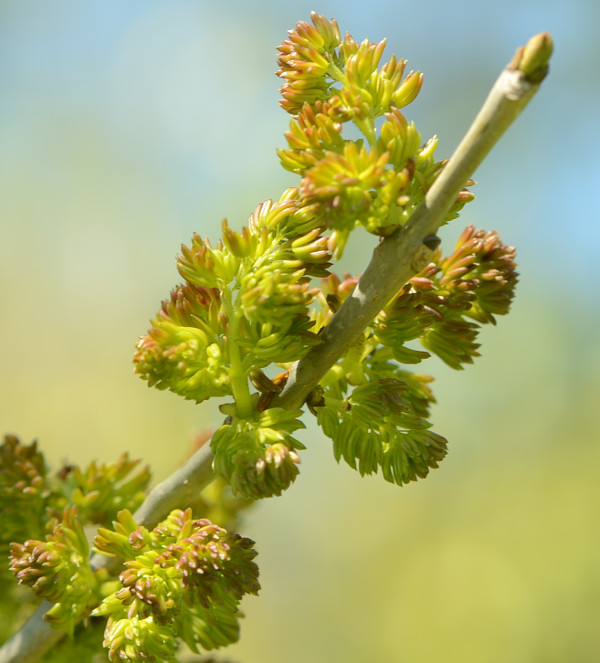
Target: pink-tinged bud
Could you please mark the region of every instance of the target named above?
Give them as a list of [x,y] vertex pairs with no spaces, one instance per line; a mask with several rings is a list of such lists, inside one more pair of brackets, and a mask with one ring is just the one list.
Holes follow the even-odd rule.
[[378,65],[384,50],[386,43],[385,39],[378,43],[370,43],[365,39],[361,44],[355,56],[347,62],[347,74],[350,63],[354,63],[358,82],[367,81],[375,71]]
[[417,96],[421,88],[423,81],[423,75],[419,72],[411,72],[404,80],[396,92],[392,96],[392,103],[399,108],[403,107],[411,103]]
[[466,203],[475,200],[476,196],[470,191],[466,189],[465,189],[460,192],[458,196],[457,201],[459,201],[462,203]]
[[246,255],[247,251],[242,238],[239,234],[232,230],[228,225],[227,219],[222,219],[222,225],[223,241],[228,250],[234,255],[242,258]]
[[316,29],[322,40],[322,48],[326,50],[330,50],[337,47],[341,41],[341,34],[336,20],[332,18],[330,22],[322,15],[320,15],[313,11],[311,14],[311,19]]
[[384,64],[381,70],[381,74],[387,79],[394,83],[395,86],[399,84],[405,69],[408,60],[402,59],[398,60],[395,54],[392,54],[390,60]]

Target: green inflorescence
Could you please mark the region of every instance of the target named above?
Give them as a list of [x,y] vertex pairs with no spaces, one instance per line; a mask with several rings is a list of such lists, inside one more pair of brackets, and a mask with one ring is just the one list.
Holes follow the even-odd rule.
[[173,661],[181,639],[192,651],[209,650],[232,643],[239,638],[239,602],[244,595],[258,593],[258,568],[253,560],[256,555],[251,540],[230,533],[206,519],[194,520],[190,509],[173,511],[169,517],[150,531],[138,525],[128,511],[120,512],[112,530],[100,529],[94,545],[101,553],[124,560],[125,570],[121,572],[117,586],[93,612],[92,616],[108,616],[104,642],[112,661]]
[[[508,312],[517,278],[513,259],[515,250],[500,243],[497,233],[478,231],[469,225],[459,237],[454,253],[444,259],[438,250],[431,263],[404,286],[368,327],[360,340],[332,370],[322,383],[318,412],[318,420],[327,436],[333,440],[336,460],[343,459],[362,474],[372,474],[380,468],[385,479],[400,485],[426,475],[446,456],[446,440],[431,430],[427,417],[434,398],[428,386],[431,377],[406,371],[402,366],[421,362],[433,353],[454,369],[459,369],[479,355],[476,340],[480,323],[495,323],[495,316]],[[336,309],[347,295],[354,280],[343,282],[329,278],[325,299]],[[409,343],[417,339],[426,350],[411,347]]]
[[[284,79],[281,105],[292,117],[286,137],[289,148],[278,151],[282,166],[302,177],[298,188],[304,201],[318,204],[324,221],[332,231],[330,242],[335,257],[340,258],[350,233],[359,224],[370,232],[384,237],[406,223],[443,167],[445,162],[436,162],[433,157],[437,141],[434,137],[423,145],[414,123],[407,121],[401,110],[417,97],[423,81],[422,73],[412,71],[404,77],[407,62],[393,56],[379,68],[386,42],[372,43],[366,40],[359,44],[348,34],[342,39],[337,23],[312,13],[313,24],[299,23],[280,47],[278,75]],[[473,195],[464,190],[446,218],[450,220]],[[343,132],[345,124],[353,125],[363,135],[358,140],[344,139]]]
[[10,568],[20,582],[33,588],[37,595],[55,604],[46,614],[45,619],[57,628],[61,628],[72,634],[75,625],[85,613],[88,607],[94,603],[97,583],[89,562],[89,549],[82,525],[77,515],[77,508],[65,509],[62,519],[56,522],[44,540],[27,540],[24,544],[12,543]]
[[235,494],[247,499],[254,499],[270,495],[280,495],[294,480],[299,472],[298,465],[300,461],[296,449],[305,449],[304,445],[291,436],[296,429],[304,428],[304,424],[297,419],[303,412],[285,410],[281,408],[270,408],[249,419],[235,418],[231,424],[226,424],[217,430],[213,436],[212,444],[215,455],[214,470],[229,483]]
[[[0,600],[19,604],[18,610],[3,610],[2,627],[17,623],[29,611],[36,596],[54,603],[46,618],[53,626],[72,632],[77,621],[90,610],[97,598],[97,583],[88,562],[89,550],[83,527],[93,524],[109,524],[122,507],[137,508],[143,499],[151,476],[147,467],[135,470],[139,462],[131,460],[125,453],[115,464],[98,464],[94,462],[84,469],[74,466],[65,466],[57,474],[51,474],[36,442],[25,445],[14,435],[6,435],[0,449],[0,510],[2,517],[0,548],[5,558],[10,557],[10,565],[0,573]],[[15,580],[22,586],[30,586],[36,594],[22,595]]]

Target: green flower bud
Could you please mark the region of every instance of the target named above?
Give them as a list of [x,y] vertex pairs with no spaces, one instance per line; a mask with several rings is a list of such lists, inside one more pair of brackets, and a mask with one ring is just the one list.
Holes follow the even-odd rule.
[[36,441],[26,446],[16,436],[6,435],[0,449],[0,513],[2,513],[2,525],[0,537],[0,554],[7,556],[11,542],[41,537],[44,533],[45,513],[45,504],[49,489],[46,478],[47,470],[43,455],[38,450]]
[[546,32],[542,32],[531,38],[525,46],[518,49],[511,63],[511,68],[520,70],[533,84],[538,84],[546,77],[548,70],[548,63],[553,51],[553,41],[551,35]]
[[[408,163],[412,160],[416,161],[419,155],[421,138],[413,123],[408,123],[401,111],[397,109],[395,109],[385,114],[386,121],[382,124],[379,141],[379,149],[388,153],[390,163],[397,170],[401,170],[407,167]],[[415,164],[411,167],[410,177],[414,176],[415,168]]]
[[258,569],[254,561],[256,554],[251,540],[230,533],[206,519],[193,520],[191,509],[174,511],[151,531],[136,524],[129,512],[120,512],[114,531],[101,530],[96,540],[96,548],[105,555],[124,554],[125,569],[119,576],[120,586],[104,600],[91,614],[109,616],[104,643],[112,660],[164,660],[171,660],[180,638],[196,653],[199,646],[208,649],[225,645],[237,640],[239,633],[239,602],[246,593],[256,594],[259,590]]
[[135,369],[150,385],[161,389],[169,389],[187,398],[199,402],[211,397],[230,394],[230,380],[227,365],[227,356],[222,335],[226,328],[221,309],[221,298],[218,290],[188,285],[178,287],[172,291],[170,300],[164,301],[160,312],[152,322],[153,326],[145,337],[140,339],[134,359]]
[[435,468],[446,454],[446,439],[429,430],[430,424],[425,418],[433,397],[426,385],[430,378],[411,374],[401,371],[390,362],[377,362],[375,353],[371,358],[371,367],[366,370],[366,380],[354,389],[349,397],[343,398],[348,385],[345,381],[338,381],[324,391],[324,405],[316,408],[318,420],[325,434],[333,440],[334,455],[338,463],[342,458],[362,475],[374,473],[381,469],[383,477],[388,481],[401,485],[426,476],[431,468]]
[[[190,248],[182,245],[177,267],[180,274],[189,284],[203,288],[222,288],[231,282],[235,277],[240,265],[240,257],[226,247],[225,248],[220,240],[215,250],[207,239],[202,239],[194,233]],[[223,225],[225,235],[232,241],[227,224],[224,220]],[[238,251],[244,252],[242,237],[236,245]]]
[[[324,16],[311,11],[311,19],[321,40],[319,46],[324,51],[330,51],[338,46],[341,41],[341,35],[336,19],[327,20]],[[311,29],[309,25],[305,24],[309,31],[310,38],[318,45],[317,37]]]
[[284,41],[278,48],[280,52],[278,59],[280,70],[276,73],[286,81],[281,89],[282,97],[281,106],[289,113],[296,114],[305,103],[312,104],[327,97],[329,86],[328,76],[336,73],[336,49],[342,39],[335,19],[330,22],[324,17],[312,12],[311,17],[314,27],[303,21],[298,23],[295,30],[289,31],[289,39]]
[[132,477],[132,471],[139,464],[139,460],[130,460],[127,453],[124,453],[116,464],[99,464],[94,461],[84,470],[76,466],[70,467],[62,476],[61,488],[67,497],[69,503],[77,506],[80,519],[85,522],[108,524],[116,517],[117,512],[124,508],[135,510],[145,500],[145,492],[151,477],[149,467],[145,467]]
[[391,102],[395,107],[400,108],[406,106],[414,101],[420,91],[423,81],[423,75],[419,72],[410,72],[404,80],[392,95]]
[[407,342],[418,338],[426,349],[436,354],[452,367],[458,370],[479,355],[477,337],[480,323],[495,323],[494,315],[504,314],[508,311],[517,281],[514,259],[515,249],[502,244],[497,233],[478,231],[470,226],[463,231],[451,256],[442,259],[438,251],[432,263],[407,283],[375,320],[372,326],[375,340],[391,349],[394,358],[401,363],[415,363],[426,358],[429,354],[405,347]]
[[141,619],[135,615],[131,617],[109,618],[103,643],[104,647],[108,649],[108,654],[110,661],[119,662],[124,661],[133,663],[140,661],[151,663],[176,663],[175,653],[179,647],[179,637],[173,624],[158,623],[152,615]]
[[215,456],[214,465],[215,472],[227,481],[236,495],[248,499],[257,499],[281,494],[296,479],[300,460],[296,450],[305,447],[291,435],[294,431],[305,426],[297,418],[302,411],[287,411],[280,408],[272,408],[261,412],[255,421],[235,419],[232,424],[223,426],[214,433],[211,444]]
[[63,520],[56,523],[45,541],[35,540],[11,544],[10,569],[21,583],[30,586],[37,595],[55,604],[44,617],[53,627],[65,629],[71,634],[75,625],[94,600],[97,583],[89,563],[89,549],[83,528],[77,516],[77,508],[64,510]]

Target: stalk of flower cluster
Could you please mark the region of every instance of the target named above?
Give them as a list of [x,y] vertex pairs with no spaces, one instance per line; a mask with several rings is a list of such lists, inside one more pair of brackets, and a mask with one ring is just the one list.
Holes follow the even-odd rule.
[[[355,288],[323,332],[322,343],[312,348],[306,356],[294,365],[284,389],[271,405],[290,409],[299,408],[318,382],[399,289],[405,283],[428,263],[438,243],[435,235],[448,210],[473,173],[500,137],[530,101],[546,74],[552,49],[551,36],[541,32],[520,49],[494,85],[475,120],[453,155],[405,227],[383,240],[374,251],[372,260]],[[206,443],[186,464],[153,489],[133,517],[141,525],[152,528],[174,508],[185,508],[214,477],[212,470],[212,452]],[[0,663],[34,663],[64,634],[52,629],[42,618],[50,604],[42,605],[21,630],[0,648]],[[91,560],[95,568],[110,565],[110,559],[96,556]]]

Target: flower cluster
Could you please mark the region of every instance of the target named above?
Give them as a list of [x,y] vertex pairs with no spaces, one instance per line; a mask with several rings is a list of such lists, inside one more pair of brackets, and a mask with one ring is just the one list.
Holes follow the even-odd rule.
[[322,233],[324,229],[314,206],[299,206],[297,189],[289,189],[278,202],[268,201],[258,207],[241,233],[234,232],[224,221],[222,239],[215,248],[195,234],[190,247],[183,247],[177,266],[186,284],[177,287],[154,320],[148,334],[139,341],[135,361],[136,370],[152,386],[166,388],[198,402],[214,396],[233,395],[237,402],[247,400],[246,390],[241,388],[241,379],[251,371],[274,362],[292,362],[302,357],[317,340],[309,315],[309,307],[317,293],[310,285],[310,277],[327,276],[331,256]]
[[153,321],[149,334],[139,340],[135,357],[136,371],[148,381],[149,386],[155,386],[160,389],[169,389],[187,398],[201,401],[214,396],[231,394],[230,379],[227,369],[227,349],[219,332],[220,328],[226,326],[226,321],[222,319],[220,294],[217,288],[205,288],[188,284],[176,287],[171,293],[170,299],[163,301],[161,309]]
[[65,509],[62,519],[56,522],[45,540],[27,540],[24,544],[12,543],[11,550],[10,569],[21,583],[30,586],[41,597],[55,604],[46,614],[45,619],[55,627],[64,629],[71,633],[76,623],[85,613],[96,597],[96,579],[89,563],[89,548],[81,523],[77,515],[77,508]]
[[[330,371],[322,382],[323,389],[310,405],[326,435],[333,440],[336,460],[343,459],[362,474],[370,474],[380,469],[386,481],[401,484],[425,476],[446,455],[446,439],[431,431],[427,419],[429,406],[434,400],[428,385],[432,378],[402,370],[402,364],[415,364],[429,357],[429,352],[406,345],[417,338],[426,349],[437,355],[452,367],[458,369],[478,355],[479,345],[475,342],[480,324],[496,322],[494,316],[507,313],[517,280],[514,259],[515,248],[502,244],[496,232],[486,233],[468,226],[459,237],[455,250],[448,258],[442,258],[439,250],[432,262],[406,284],[367,328],[362,337]],[[355,281],[347,277],[344,282],[331,276],[324,286],[324,299],[335,311]]]
[[38,449],[36,441],[26,446],[14,435],[6,435],[0,448],[0,509],[2,513],[2,531],[0,537],[0,549],[7,553],[11,542],[42,538],[48,530],[53,528],[65,509],[77,508],[77,520],[83,524],[93,523],[109,524],[119,510],[125,507],[135,510],[143,501],[151,474],[146,466],[136,471],[139,460],[131,460],[126,452],[116,463],[92,463],[83,469],[75,465],[67,465],[54,475],[50,475],[43,455]]
[[[446,454],[446,439],[430,430],[431,425],[427,419],[430,404],[435,401],[428,385],[432,377],[403,371],[393,349],[382,344],[370,326],[362,336],[330,370],[321,383],[321,389],[313,393],[309,406],[326,435],[332,439],[334,456],[338,462],[343,459],[362,475],[376,473],[380,468],[386,480],[399,485],[426,476],[430,468],[436,467]],[[347,275],[343,281],[331,276],[324,285],[323,297],[333,312],[338,309],[356,283],[356,279]],[[416,351],[404,348],[402,363],[412,363],[416,360],[411,353]],[[408,319],[415,319],[409,312]]]
[[468,226],[459,237],[455,250],[448,258],[442,259],[438,251],[437,259],[407,283],[376,319],[372,325],[377,341],[392,349],[394,358],[401,363],[416,363],[427,357],[429,353],[406,347],[407,342],[418,338],[426,349],[437,355],[453,368],[459,369],[479,355],[476,340],[480,323],[495,323],[495,316],[507,313],[514,294],[517,278],[514,247],[504,245],[496,232],[487,232]]
[[251,540],[230,533],[206,519],[194,520],[189,509],[185,511],[176,510],[151,531],[137,524],[128,511],[120,512],[112,530],[100,529],[95,544],[100,553],[124,559],[125,569],[120,573],[118,585],[93,612],[92,616],[108,616],[104,642],[111,661],[131,660],[160,661],[173,661],[181,639],[194,652],[213,649],[237,641],[239,634],[239,603],[244,594],[258,594],[258,567],[253,560],[256,555]]
[[[29,599],[24,594],[18,601],[24,613],[37,595],[55,604],[48,613],[47,620],[54,626],[72,631],[78,619],[88,612],[96,597],[97,583],[88,564],[88,546],[82,529],[89,524],[109,524],[121,507],[137,508],[143,499],[150,477],[147,467],[135,472],[138,461],[132,461],[125,453],[115,464],[100,464],[93,462],[85,469],[68,464],[55,474],[50,474],[43,455],[35,442],[26,446],[15,436],[7,435],[0,447],[0,510],[2,514],[2,528],[0,536],[0,549],[5,558],[10,555],[10,574],[7,569],[0,574],[0,597],[14,597],[19,584],[33,589]],[[3,625],[21,619],[21,610],[14,610],[4,616]]]
[[[289,148],[277,151],[283,167],[301,176],[300,195],[307,204],[316,203],[321,207],[325,223],[334,230],[330,243],[337,257],[341,256],[350,232],[357,225],[362,225],[372,234],[387,236],[406,223],[445,164],[434,160],[436,138],[422,146],[420,136],[413,123],[408,122],[400,109],[413,101],[421,88],[423,77],[419,72],[411,72],[403,78],[407,62],[393,56],[379,68],[386,42],[370,43],[366,40],[359,44],[348,34],[342,39],[337,23],[313,12],[311,16],[313,25],[300,21],[280,48],[278,75],[284,79],[281,105],[292,116],[286,137]],[[449,221],[473,195],[464,190],[446,217]],[[345,123],[353,124],[363,137],[356,140],[344,139],[342,132]]]
[[236,495],[246,499],[254,499],[278,495],[294,481],[299,471],[298,467],[300,460],[297,451],[306,447],[291,435],[305,425],[298,418],[303,411],[290,411],[279,408],[271,408],[257,413],[253,419],[234,418],[231,424],[227,424],[218,429],[213,436],[212,443],[215,459],[213,466],[216,473],[227,481]]
[[61,471],[60,489],[66,503],[77,507],[80,520],[87,523],[109,524],[124,507],[134,511],[143,502],[151,476],[149,467],[141,467],[137,473],[133,473],[139,464],[139,460],[131,460],[125,452],[116,463],[107,464],[93,461],[84,469],[74,466],[68,466]]
[[15,435],[6,435],[0,449],[0,512],[2,516],[2,526],[0,536],[0,553],[5,560],[12,542],[43,536],[45,522],[45,504],[50,490],[46,479],[47,469],[43,455],[38,449],[36,441],[29,445],[23,445]]
[[247,227],[238,234],[223,221],[223,237],[215,247],[195,234],[190,247],[183,247],[177,266],[186,283],[175,289],[156,317],[148,334],[139,341],[135,361],[136,370],[151,385],[168,389],[198,402],[213,396],[233,396],[234,423],[223,427],[213,438],[212,447],[215,454],[215,471],[229,481],[236,495],[253,499],[281,493],[296,477],[299,460],[296,450],[304,447],[290,434],[303,425],[287,412],[266,410],[250,392],[251,382],[261,373],[261,368],[272,363],[285,364],[301,358],[318,340],[310,307],[319,291],[311,285],[311,278],[328,276],[331,258],[324,226],[314,205],[299,205],[297,189],[290,189],[276,202],[268,201],[260,205],[250,217]]
[[[54,604],[44,617],[52,626],[73,634],[82,618],[91,619],[96,633],[99,621],[104,623],[105,641],[113,659],[171,661],[182,638],[190,647],[209,649],[230,643],[238,638],[239,602],[244,594],[258,592],[257,570],[251,541],[230,533],[206,520],[192,520],[191,511],[173,513],[151,532],[137,526],[129,513],[140,504],[149,480],[147,467],[136,471],[137,461],[131,461],[125,453],[115,464],[91,463],[88,467],[66,466],[54,476],[49,476],[44,459],[36,444],[24,445],[14,436],[7,436],[0,450],[0,494],[3,517],[3,545],[10,540],[10,576],[0,577],[2,596],[14,596],[15,581],[32,589],[32,597],[42,598]],[[117,588],[106,569],[92,570],[84,527],[91,524],[109,525],[114,518],[118,519],[115,530],[101,529],[95,544],[100,552],[122,559],[126,565]],[[222,488],[204,500],[215,513],[226,509],[230,521],[243,505],[224,498]],[[98,650],[101,641],[87,637],[80,653]],[[53,655],[56,660],[71,660],[72,653],[59,649]]]
[[427,385],[431,378],[399,370],[392,362],[371,362],[364,372],[364,381],[347,395],[350,385],[349,381],[341,378],[324,391],[323,399],[317,416],[324,433],[333,440],[334,456],[338,462],[342,458],[362,475],[374,473],[381,469],[383,477],[388,481],[400,485],[425,476],[446,456],[446,439],[428,429],[432,426],[426,419],[433,396]]

